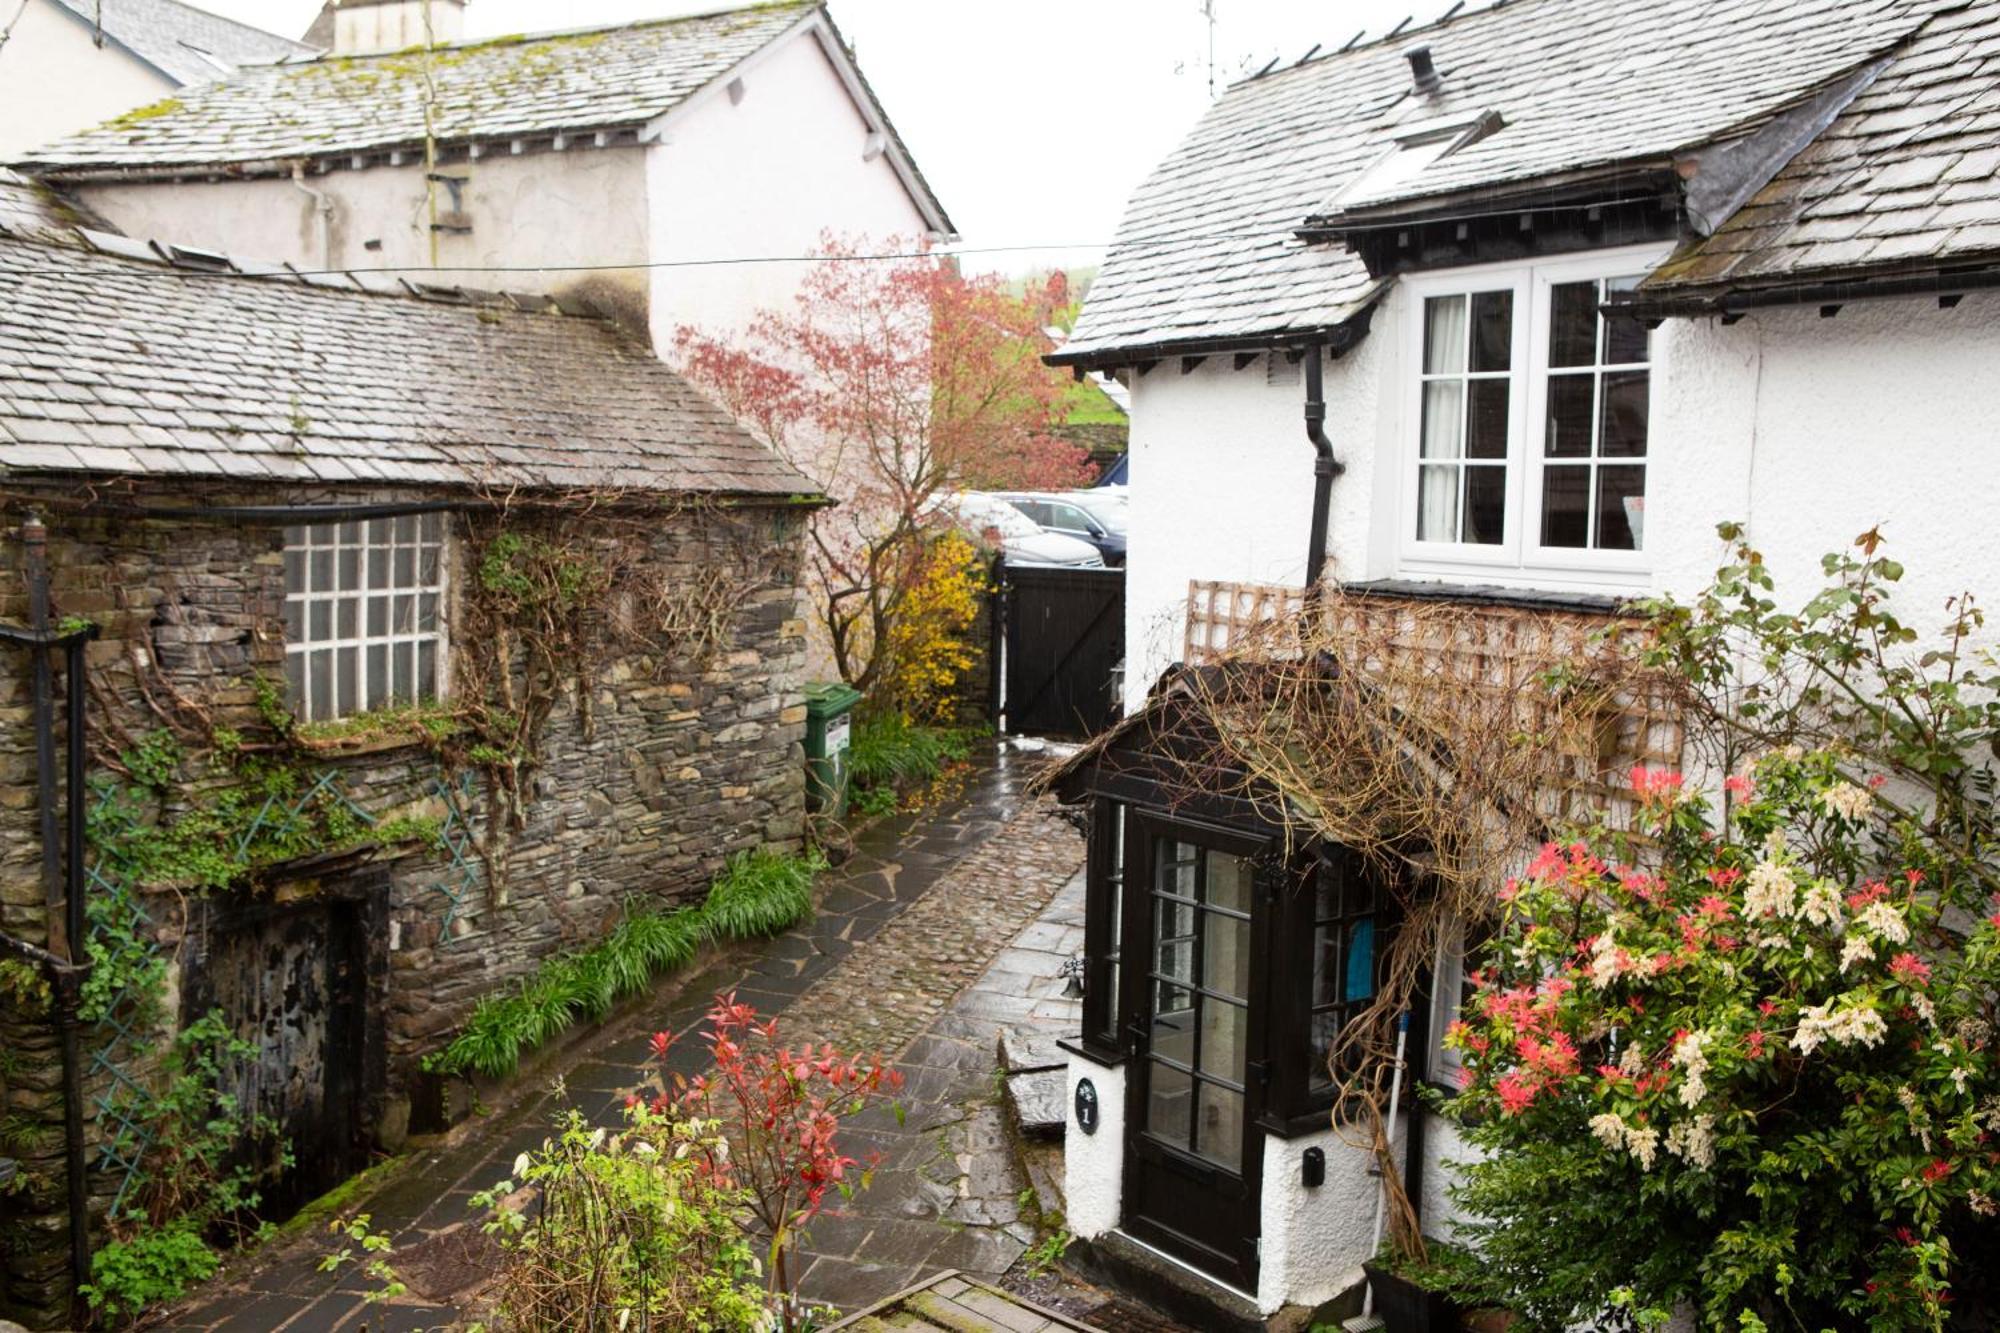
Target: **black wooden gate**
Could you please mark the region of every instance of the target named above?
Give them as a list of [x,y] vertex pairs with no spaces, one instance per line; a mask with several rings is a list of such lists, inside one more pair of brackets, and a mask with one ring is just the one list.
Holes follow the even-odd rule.
[[1125,656],[1124,630],[1125,582],[1123,569],[1072,569],[1001,564],[999,574],[1004,669],[995,674],[1003,683],[1000,706],[1005,732],[1055,736],[1089,735],[1107,726],[1121,714],[1114,678]]

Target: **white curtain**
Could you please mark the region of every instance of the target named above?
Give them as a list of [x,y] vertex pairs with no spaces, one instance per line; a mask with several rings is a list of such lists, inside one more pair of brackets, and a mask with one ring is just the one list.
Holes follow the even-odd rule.
[[[1419,540],[1456,542],[1459,538],[1461,468],[1455,464],[1435,465],[1429,460],[1454,460],[1464,457],[1465,382],[1459,378],[1429,379],[1424,382],[1420,453],[1425,462],[1419,472]],[[1462,376],[1466,366],[1468,300],[1463,295],[1427,299],[1425,306],[1424,374]]]

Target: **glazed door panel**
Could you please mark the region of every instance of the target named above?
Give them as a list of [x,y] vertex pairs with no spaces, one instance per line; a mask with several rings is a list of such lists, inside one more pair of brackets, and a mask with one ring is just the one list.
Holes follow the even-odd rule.
[[1127,932],[1128,1006],[1133,1061],[1128,1110],[1123,1225],[1133,1234],[1244,1290],[1255,1290],[1263,1134],[1256,1124],[1261,1107],[1263,1003],[1257,984],[1267,970],[1255,966],[1264,928],[1259,881],[1251,859],[1259,845],[1244,839],[1171,826],[1138,829],[1139,874],[1130,877]]

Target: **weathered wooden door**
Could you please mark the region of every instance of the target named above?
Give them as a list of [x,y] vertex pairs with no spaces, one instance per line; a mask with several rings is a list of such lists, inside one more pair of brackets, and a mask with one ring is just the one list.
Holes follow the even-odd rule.
[[[260,1169],[261,1215],[281,1218],[356,1170],[364,1160],[360,1121],[367,994],[360,903],[348,900],[314,899],[290,904],[240,903],[222,907],[210,920],[184,996],[183,1020],[192,1022],[213,1009],[256,1053],[229,1066],[227,1083],[247,1112],[268,1118],[277,1128],[277,1140],[245,1145]],[[293,1161],[288,1169],[281,1165],[279,1147],[288,1145]]]
[[1125,656],[1125,578],[1124,569],[1076,569],[999,565],[1005,658],[1001,707],[1008,733],[1063,736],[1091,735],[1121,715],[1113,679]]

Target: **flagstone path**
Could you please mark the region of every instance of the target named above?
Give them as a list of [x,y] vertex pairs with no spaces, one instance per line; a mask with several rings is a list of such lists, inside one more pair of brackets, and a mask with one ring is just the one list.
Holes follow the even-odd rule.
[[[396,1239],[392,1261],[411,1291],[391,1302],[368,1304],[370,1281],[357,1272],[319,1273],[328,1237],[309,1234],[250,1257],[157,1326],[179,1330],[391,1333],[449,1328],[488,1279],[491,1251],[468,1200],[509,1173],[517,1154],[540,1145],[554,1116],[567,1105],[608,1124],[643,1077],[652,1030],[695,1026],[715,993],[731,990],[764,1013],[780,1015],[787,1041],[810,1036],[889,1055],[906,1076],[902,1120],[871,1110],[842,1140],[850,1153],[882,1155],[875,1183],[840,1212],[818,1220],[801,1260],[801,1296],[852,1311],[949,1269],[985,1276],[1002,1274],[1036,1237],[1022,1213],[997,1072],[998,1029],[1013,1022],[1075,1027],[1073,1003],[1061,998],[1060,962],[1081,948],[1079,869],[1084,845],[1074,829],[1023,791],[1039,759],[1001,753],[981,763],[961,795],[942,809],[877,823],[859,838],[854,856],[824,878],[813,920],[763,945],[735,950],[660,993],[657,1005],[615,1021],[537,1075],[542,1083],[508,1107],[397,1164],[377,1191],[344,1204]],[[669,1063],[695,1073],[702,1047],[679,1042]]]

